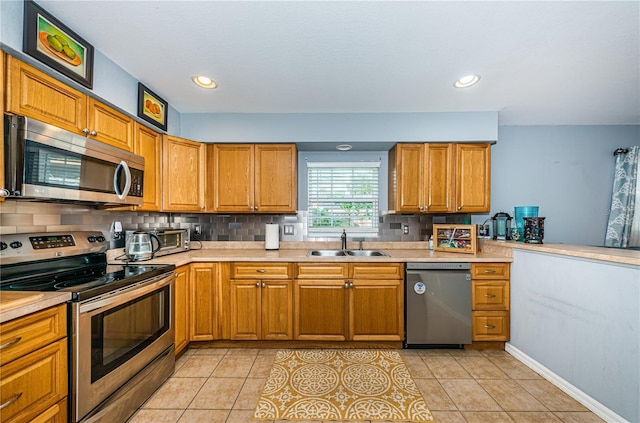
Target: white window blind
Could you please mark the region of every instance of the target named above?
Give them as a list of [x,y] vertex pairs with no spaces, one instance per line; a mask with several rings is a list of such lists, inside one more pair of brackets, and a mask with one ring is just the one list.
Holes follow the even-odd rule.
[[377,233],[379,217],[379,162],[358,162],[354,163],[340,162],[336,163],[322,162],[308,162],[308,202],[309,208],[308,227],[310,232],[331,234],[341,232],[341,228],[347,228],[356,233]]

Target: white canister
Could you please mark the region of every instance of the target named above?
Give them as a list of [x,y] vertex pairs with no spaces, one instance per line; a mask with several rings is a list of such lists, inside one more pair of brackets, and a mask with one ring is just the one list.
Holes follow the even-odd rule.
[[265,237],[265,250],[275,250],[279,249],[279,225],[274,223],[270,224],[266,224]]

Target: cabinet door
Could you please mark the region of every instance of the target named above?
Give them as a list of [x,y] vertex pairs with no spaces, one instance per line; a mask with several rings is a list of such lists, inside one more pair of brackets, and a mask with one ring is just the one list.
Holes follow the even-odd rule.
[[454,185],[454,148],[453,144],[425,144],[425,181],[424,181],[426,193],[425,204],[425,211],[430,213],[454,211],[453,203],[454,199],[453,191]]
[[162,148],[162,198],[164,211],[189,211],[196,212],[205,210],[204,196],[205,144],[172,136],[164,136]]
[[79,91],[75,90],[31,66],[11,56],[7,56],[7,94],[7,111],[26,116],[49,123],[76,133],[82,133],[82,129],[87,127],[86,111],[87,107],[87,96]]
[[189,291],[189,264],[176,268],[176,279],[174,283],[174,299],[175,309],[174,314],[175,354],[178,355],[188,346],[190,338],[189,333],[189,317],[190,312]]
[[[5,70],[6,54],[0,50],[0,115],[3,119],[0,119],[0,133],[5,134],[4,129],[5,95],[4,97],[6,83],[5,76]],[[0,192],[5,189],[4,166],[4,141],[0,145]],[[4,200],[4,196],[0,194],[0,205]]]
[[87,110],[88,116],[88,136],[96,140],[122,149],[128,151],[133,151],[134,143],[134,121],[129,117],[99,102],[92,98],[88,98],[88,106]]
[[319,340],[342,341],[347,340],[347,316],[346,311],[348,286],[344,280],[296,280],[294,284],[294,340]]
[[465,213],[490,212],[490,144],[471,144],[456,144],[456,211]]
[[161,168],[162,138],[160,134],[150,129],[143,125],[135,123],[135,135],[134,152],[139,155],[145,157],[145,168],[143,186],[143,196],[142,205],[136,210],[145,211],[160,211],[162,206],[161,201]]
[[262,144],[255,146],[255,212],[272,213],[296,212],[297,208],[297,152],[294,144]]
[[231,340],[254,340],[261,339],[261,281],[252,279],[238,280],[230,280],[230,304]]
[[403,284],[401,280],[353,280],[352,285],[349,290],[349,331],[350,339],[357,341],[402,341],[404,332],[404,307]]
[[213,148],[213,164],[209,165],[213,167],[214,199],[214,212],[240,212],[245,213],[254,211],[254,146],[250,144],[215,144]]
[[67,353],[67,340],[66,338],[50,344],[0,367],[0,404],[4,404],[0,411],[0,421],[8,423],[29,421],[66,397],[68,392]]
[[261,286],[261,319],[262,339],[269,340],[289,340],[293,338],[293,289],[291,280],[279,281],[272,281],[264,280]]
[[423,210],[425,204],[424,159],[424,144],[397,144],[390,152],[389,162],[391,175],[389,183],[391,188],[389,199],[391,209],[400,212],[419,212]]
[[190,265],[190,305],[191,309],[190,320],[190,341],[216,340],[218,336],[217,323],[217,306],[216,301],[217,267],[217,263],[195,263]]

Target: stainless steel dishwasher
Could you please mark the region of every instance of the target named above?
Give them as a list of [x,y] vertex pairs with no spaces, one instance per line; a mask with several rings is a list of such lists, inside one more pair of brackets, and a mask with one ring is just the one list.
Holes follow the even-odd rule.
[[446,346],[454,346],[461,347],[465,344],[470,344],[472,339],[471,318],[471,263],[444,263],[430,262],[428,263],[407,263],[405,279],[405,335],[404,348],[412,348]]

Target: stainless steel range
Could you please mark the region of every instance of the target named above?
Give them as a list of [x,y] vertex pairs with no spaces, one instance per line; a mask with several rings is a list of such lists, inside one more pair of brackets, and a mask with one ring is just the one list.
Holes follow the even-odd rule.
[[174,371],[173,287],[175,265],[108,265],[106,259],[107,242],[101,232],[79,232],[3,235],[0,239],[0,289],[23,291],[56,291],[71,292],[72,298],[69,307],[70,414],[71,422],[125,422],[135,411]]

